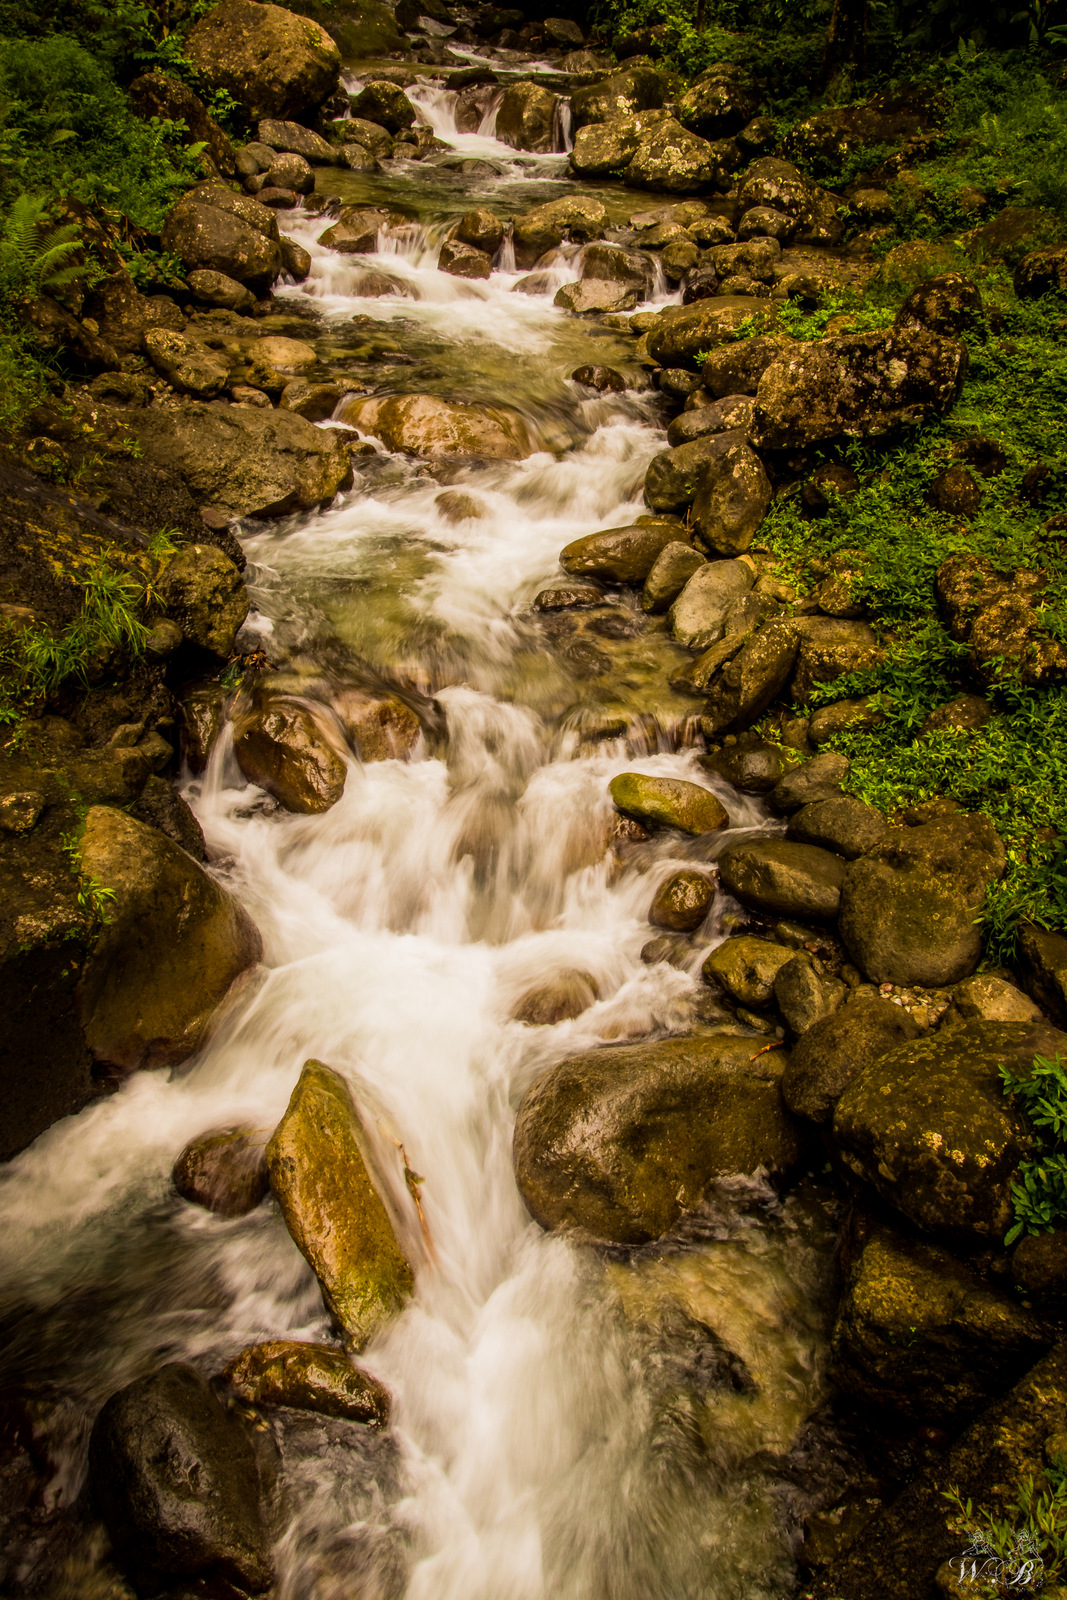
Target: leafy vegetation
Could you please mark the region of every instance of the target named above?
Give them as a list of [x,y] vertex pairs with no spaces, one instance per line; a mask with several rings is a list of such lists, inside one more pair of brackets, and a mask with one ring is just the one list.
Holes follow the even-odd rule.
[[1050,1231],[1067,1220],[1067,1069],[1058,1055],[1052,1060],[1036,1055],[1029,1076],[1018,1077],[1002,1065],[1000,1071],[1004,1092],[1012,1097],[1023,1111],[1040,1145],[1038,1153],[1020,1164],[1018,1181],[1011,1186],[1016,1221],[1004,1240],[1008,1247],[1024,1234],[1037,1234]]
[[996,1600],[1019,1593],[1037,1593],[1067,1574],[1067,1478],[1062,1461],[1049,1469],[1043,1481],[1027,1476],[1003,1516],[984,1508],[975,1508],[970,1498],[964,1501],[957,1486],[941,1492],[955,1512],[949,1527],[966,1543],[966,1552],[956,1559],[956,1572],[978,1600]]

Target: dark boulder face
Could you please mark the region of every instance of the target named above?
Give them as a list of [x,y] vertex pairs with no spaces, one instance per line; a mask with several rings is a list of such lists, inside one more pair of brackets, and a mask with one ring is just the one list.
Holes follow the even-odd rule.
[[814,1022],[794,1047],[782,1081],[783,1098],[793,1113],[817,1123],[828,1121],[841,1094],[858,1075],[896,1045],[918,1037],[918,1026],[904,1009],[880,998],[856,997],[829,1016]]
[[205,1378],[185,1363],[173,1363],[112,1395],[97,1418],[90,1442],[90,1480],[118,1562],[142,1595],[154,1595],[177,1584],[195,1586],[200,1593],[227,1597],[265,1592],[275,1579],[257,1455],[242,1421],[223,1407]]

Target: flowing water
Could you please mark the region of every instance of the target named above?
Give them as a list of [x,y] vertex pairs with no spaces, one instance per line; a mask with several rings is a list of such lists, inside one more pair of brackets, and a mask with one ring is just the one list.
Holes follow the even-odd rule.
[[[225,732],[203,777],[182,784],[205,830],[212,864],[263,930],[265,965],[230,1001],[210,1043],[180,1071],[136,1074],[114,1095],[49,1130],[0,1179],[0,1257],[9,1373],[37,1387],[52,1466],[47,1503],[59,1513],[82,1489],[86,1428],[107,1394],[164,1359],[191,1359],[213,1373],[243,1345],[268,1337],[330,1337],[317,1286],[272,1206],[229,1222],[181,1203],[169,1188],[170,1167],[185,1141],[209,1128],[243,1121],[270,1133],[309,1055],[344,1073],[369,1124],[418,1277],[414,1301],[362,1358],[394,1393],[393,1426],[386,1436],[294,1414],[275,1423],[287,1492],[278,1593],[300,1600],[778,1600],[792,1592],[798,1520],[827,1473],[827,1444],[809,1420],[822,1400],[830,1218],[814,1191],[781,1201],[757,1178],[724,1184],[667,1242],[618,1257],[542,1233],[525,1212],[511,1170],[513,1116],[525,1090],[549,1065],[584,1048],[705,1027],[698,963],[736,911],[722,896],[681,964],[642,962],[654,889],[679,864],[710,859],[726,841],[660,839],[624,853],[608,850],[609,778],[627,768],[709,782],[686,745],[693,707],[663,687],[668,667],[685,657],[630,605],[604,608],[597,634],[564,617],[545,627],[528,610],[569,539],[640,515],[643,472],[664,434],[628,339],[553,309],[553,288],[577,271],[573,248],[559,252],[543,294],[516,293],[513,257],[485,283],[439,274],[435,255],[452,219],[475,202],[512,212],[564,191],[560,157],[522,158],[492,137],[492,110],[478,134],[456,135],[451,96],[433,83],[412,93],[443,139],[500,169],[471,176],[425,162],[383,176],[325,173],[327,190],[404,207],[412,222],[385,231],[377,256],[341,257],[314,244],[324,221],[297,212],[286,225],[316,256],[309,281],[284,291],[289,312],[330,360],[372,360],[385,387],[516,407],[540,449],[521,463],[424,464],[382,450],[358,460],[356,486],[316,516],[242,529],[255,608],[244,641],[267,650],[279,686],[327,705],[349,684],[391,684],[424,714],[426,734],[410,761],[350,762],[343,799],[323,816],[286,815],[242,779]],[[537,1028],[508,1020],[528,987],[575,966],[593,974],[602,998],[579,1019]],[[602,399],[568,381],[580,361],[611,361],[635,386]],[[395,275],[395,293],[358,299],[349,287],[371,266]],[[717,784],[735,831],[761,823],[756,804]],[[30,1541],[6,1581],[30,1582],[42,1551]],[[422,1228],[404,1184],[403,1160],[421,1176]],[[475,510],[457,521],[441,485],[469,494]],[[728,1381],[738,1357],[754,1384]]]

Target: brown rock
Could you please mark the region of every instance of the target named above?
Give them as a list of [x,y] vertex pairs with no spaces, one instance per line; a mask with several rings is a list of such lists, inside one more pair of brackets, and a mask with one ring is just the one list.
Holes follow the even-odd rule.
[[266,1196],[269,1186],[265,1155],[265,1139],[254,1129],[240,1126],[220,1129],[197,1137],[183,1149],[174,1166],[172,1177],[176,1190],[185,1200],[225,1217],[244,1216],[256,1208]]

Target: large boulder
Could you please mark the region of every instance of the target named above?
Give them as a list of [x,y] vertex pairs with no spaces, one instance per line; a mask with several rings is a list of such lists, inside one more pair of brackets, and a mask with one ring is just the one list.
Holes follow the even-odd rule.
[[609,785],[612,801],[622,814],[651,826],[670,826],[695,836],[719,831],[728,824],[728,815],[718,798],[709,790],[700,785],[685,780],[657,777],[631,772],[618,775]]
[[282,255],[274,214],[251,197],[232,195],[237,205],[224,204],[220,190],[207,186],[190,192],[173,207],[166,220],[162,236],[164,248],[178,256],[187,274],[201,270],[218,272],[257,293],[265,293],[282,270]]
[[521,416],[505,407],[476,407],[427,395],[409,394],[345,400],[340,412],[341,420],[381,439],[388,449],[408,454],[430,456],[457,455],[516,460],[529,456],[534,449]]
[[[720,398],[739,396],[755,396],[760,379],[769,366],[780,356],[788,342],[779,337],[755,336],[717,345],[705,351],[705,358],[701,365],[701,375],[704,387],[710,395]],[[697,316],[701,307],[712,310],[718,302],[700,301],[697,306]],[[751,411],[745,423],[746,432],[752,427]]]
[[820,848],[775,838],[758,838],[730,847],[719,860],[721,882],[726,889],[745,905],[753,909],[786,917],[832,918],[838,911],[846,864],[841,857]]
[[643,134],[625,170],[624,180],[627,186],[672,194],[688,194],[725,189],[729,181],[723,166],[721,155],[709,142],[690,132],[674,119],[667,118]]
[[761,1169],[781,1179],[799,1158],[800,1142],[780,1099],[779,1081],[784,1064],[783,1052],[760,1054],[751,1037],[717,1036],[674,1039],[591,1051],[554,1066],[535,1082],[520,1106],[514,1137],[517,1184],[532,1215],[545,1229],[571,1228],[608,1243],[637,1245],[662,1236],[686,1210],[697,1207],[714,1178]]
[[258,1594],[271,1587],[274,1577],[263,1480],[250,1436],[237,1414],[224,1407],[205,1378],[193,1367],[176,1361],[112,1394],[97,1418],[90,1441],[89,1468],[93,1492],[118,1562],[142,1594],[154,1595],[177,1584],[211,1595]]
[[83,970],[80,1000],[85,1037],[96,1060],[122,1071],[177,1064],[193,1053],[204,1040],[213,1014],[235,980],[261,958],[260,934],[242,907],[179,846],[157,830],[108,805],[90,808],[77,852],[81,877],[102,897],[107,912]]
[[1067,1055],[1067,1037],[1045,1024],[975,1022],[896,1046],[878,1058],[851,1082],[838,1101],[834,1118],[834,1140],[843,1164],[918,1227],[970,1246],[1000,1244],[1013,1221],[1011,1187],[1019,1163],[1032,1147],[1028,1125],[1002,1088],[1000,1066],[1024,1075],[1036,1055]]
[[613,583],[639,584],[645,582],[659,557],[668,546],[679,542],[679,535],[682,531],[675,522],[651,522],[606,530],[583,536],[567,545],[560,555],[560,564],[569,575],[597,577]]
[[708,705],[701,723],[709,734],[733,728],[742,731],[750,728],[780,692],[789,678],[796,660],[799,640],[795,622],[788,618],[773,618],[756,629],[709,679],[704,691],[708,696]]
[[387,80],[374,79],[365,84],[358,94],[352,97],[350,104],[353,118],[367,121],[383,128],[392,135],[399,135],[415,123],[415,108],[402,89],[397,85]]
[[569,159],[573,171],[580,177],[601,177],[623,173],[640,145],[658,125],[670,120],[668,112],[661,110],[653,110],[627,117],[588,124],[578,129]]
[[208,113],[202,101],[186,84],[157,69],[133,79],[126,92],[132,109],[138,117],[174,123],[184,123],[189,143],[203,143],[222,177],[233,176],[235,169],[235,154],[232,144],[222,128]]
[[711,456],[700,470],[696,495],[693,502],[693,523],[705,545],[723,555],[738,555],[749,548],[770,507],[772,494],[770,482],[762,462],[749,445],[731,433],[718,436],[732,441],[724,450]]
[[743,443],[743,436],[734,430],[709,436],[699,437],[662,452],[653,458],[645,473],[645,500],[653,512],[681,513],[694,501],[699,488],[703,468],[725,456],[734,446]]
[[558,100],[554,93],[542,85],[530,82],[520,82],[511,85],[505,91],[497,112],[496,135],[503,142],[519,150],[546,153],[556,149],[556,116]]
[[580,244],[602,237],[608,223],[608,213],[602,202],[593,196],[577,195],[543,203],[516,217],[513,227],[513,238],[517,264],[521,267],[531,266],[546,252],[555,248],[566,238]]
[[561,286],[554,298],[553,305],[583,315],[596,315],[612,312],[623,312],[633,310],[638,303],[639,292],[616,281],[592,278],[584,279]]
[[950,1423],[972,1412],[1016,1381],[1053,1343],[1053,1329],[994,1289],[947,1252],[931,1244],[910,1241],[884,1228],[873,1233],[854,1267],[840,1305],[833,1335],[833,1376],[838,1386],[865,1406],[886,1408],[925,1425]]
[[576,90],[572,97],[572,108],[575,126],[579,128],[591,123],[605,123],[632,116],[636,113],[661,108],[670,90],[670,80],[667,74],[649,66],[637,66],[607,75],[597,83]]
[[238,1126],[218,1129],[199,1136],[186,1145],[175,1162],[171,1177],[176,1190],[188,1202],[225,1217],[242,1217],[255,1210],[266,1196],[269,1186],[262,1138],[255,1129]]
[[657,891],[649,911],[649,920],[653,925],[675,932],[693,932],[702,924],[714,900],[715,889],[714,882],[706,872],[687,868],[673,873],[663,882]]
[[183,548],[171,559],[157,583],[157,588],[169,614],[178,622],[186,639],[225,660],[233,650],[236,636],[248,613],[249,601],[242,577],[235,565],[217,546],[194,544]]
[[907,332],[896,330],[848,335],[789,346],[764,371],[757,390],[754,432],[756,443],[770,449],[794,448],[845,435],[867,438],[946,413],[958,398],[966,366],[966,352],[960,343],[925,331]]
[[338,154],[336,148],[320,135],[296,122],[289,120],[264,118],[259,122],[257,130],[257,142],[276,152],[293,154],[301,157],[309,163],[319,165],[338,165]]
[[373,1166],[367,1135],[344,1078],[324,1064],[311,1060],[304,1065],[288,1107],[266,1149],[272,1188],[292,1237],[317,1277],[327,1306],[353,1348],[360,1349],[383,1322],[400,1310],[413,1288],[413,1272],[397,1240],[392,1221],[372,1176]]
[[234,753],[245,777],[274,796],[286,810],[302,814],[318,814],[338,803],[344,790],[347,773],[346,764],[330,737],[330,731],[315,706],[269,693],[256,693],[237,713],[234,720]]
[[678,118],[685,127],[707,139],[719,139],[737,134],[752,118],[757,107],[751,87],[737,68],[725,63],[718,63],[691,86],[678,100]]
[[998,680],[1006,663],[1017,672],[1022,682],[1029,687],[1043,687],[1067,681],[1067,648],[1048,631],[1041,614],[1049,579],[1044,572],[1026,569],[998,572],[986,557],[964,551],[949,557],[937,570],[936,587],[939,608],[949,633],[957,642],[967,644],[972,668],[981,682],[991,684]]
[[185,40],[185,52],[211,87],[229,92],[254,122],[262,118],[300,119],[320,105],[338,88],[342,57],[331,36],[317,23],[274,4],[260,4],[255,0],[224,0],[195,24]]
[[918,1037],[920,1030],[907,1011],[876,995],[857,995],[830,1015],[815,1021],[795,1044],[782,1083],[783,1096],[791,1112],[818,1124],[828,1121],[840,1096],[855,1078],[890,1049]]
[[[710,299],[704,299],[689,305],[668,307],[658,315],[656,323],[648,335],[649,354],[664,367],[699,369],[703,358],[712,350],[735,339],[744,324],[767,326],[772,318],[766,302],[751,296],[725,295]],[[712,391],[718,394],[743,392],[735,388]],[[741,341],[741,350],[750,341]]]
[[872,981],[939,986],[958,982],[975,969],[982,953],[982,939],[977,923],[988,886],[1002,876],[1007,862],[1003,846],[989,820],[980,815],[954,814],[916,827],[890,829],[867,854],[848,864],[842,889],[840,933],[854,961]]
[[388,1424],[391,1397],[381,1383],[352,1362],[343,1350],[327,1345],[280,1339],[247,1347],[225,1367],[223,1376],[242,1399],[254,1405],[279,1405],[352,1420],[377,1428]]
[[749,565],[739,561],[727,560],[706,563],[695,572],[669,610],[668,617],[671,634],[684,647],[705,649],[723,636],[727,616],[733,603],[752,588],[755,574]]
[[153,407],[130,412],[126,422],[152,464],[178,473],[198,504],[216,506],[237,516],[278,516],[328,503],[337,491],[351,481],[352,468],[348,450],[293,411],[260,409],[215,402],[205,405],[193,403],[171,409]]

